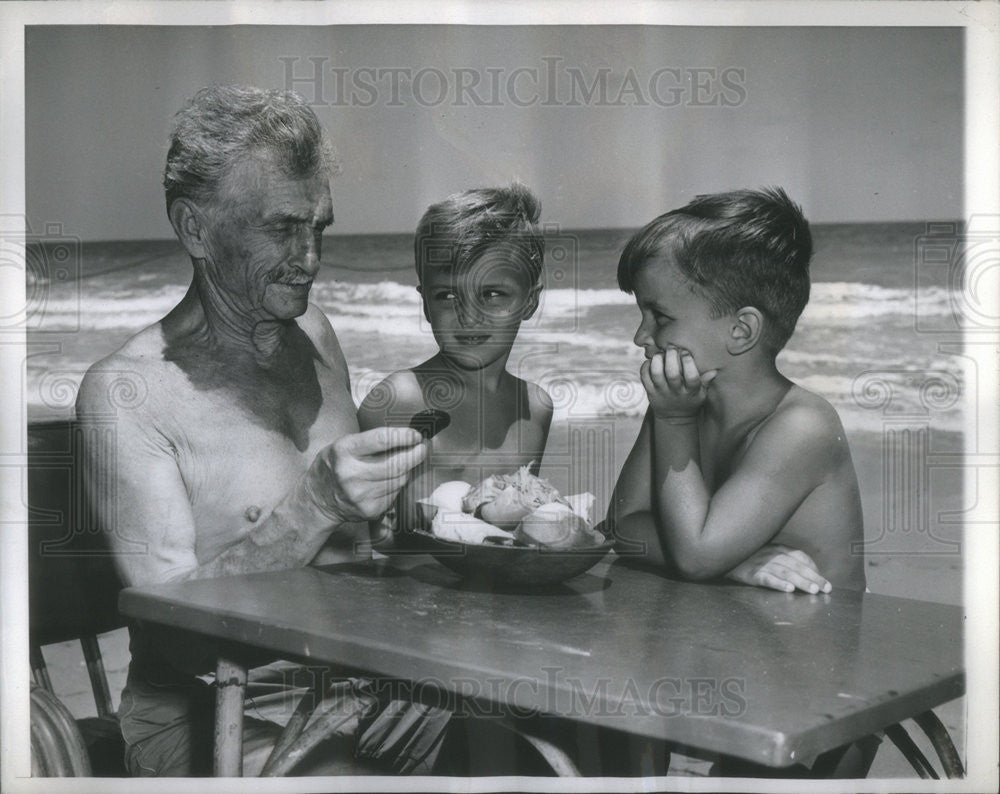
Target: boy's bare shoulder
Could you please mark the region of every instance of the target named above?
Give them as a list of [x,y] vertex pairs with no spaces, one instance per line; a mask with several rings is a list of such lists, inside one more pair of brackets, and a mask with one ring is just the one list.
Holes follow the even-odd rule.
[[553,401],[548,391],[536,383],[511,375],[518,389],[523,386],[530,418],[534,421],[539,421],[548,426],[552,418],[554,407]]
[[553,402],[549,393],[541,386],[530,381],[521,380],[525,384],[530,406],[534,409],[536,407],[551,414],[553,410]]
[[802,452],[812,449],[821,449],[827,452],[847,449],[846,436],[841,420],[833,406],[824,398],[797,385],[793,385],[760,430],[756,440],[767,441],[769,445],[778,445]]
[[369,391],[362,403],[362,408],[366,410],[375,410],[387,413],[412,409],[418,409],[424,407],[424,399],[422,389],[416,373],[413,369],[403,369],[391,373]]
[[836,410],[825,398],[794,384],[775,411],[775,417],[781,417],[782,422],[803,431],[822,435],[833,434],[843,436],[843,424]]

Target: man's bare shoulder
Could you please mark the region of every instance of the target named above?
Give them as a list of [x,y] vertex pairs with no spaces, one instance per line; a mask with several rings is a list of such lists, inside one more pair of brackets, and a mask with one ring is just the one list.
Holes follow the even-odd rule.
[[125,360],[135,363],[136,366],[153,367],[165,361],[164,354],[166,343],[162,322],[157,322],[143,329],[130,338],[116,351],[93,366],[98,367],[111,360]]
[[316,304],[309,303],[306,312],[300,317],[296,321],[301,330],[307,335],[324,361],[329,365],[339,367],[346,367],[345,359],[337,336],[329,320],[323,311]]
[[164,338],[161,325],[157,323],[144,329],[132,337],[118,350],[93,364],[88,370],[80,386],[76,404],[78,416],[85,416],[91,413],[103,413],[111,409],[118,413],[136,411],[141,411],[156,394],[160,393],[175,367],[164,359]]

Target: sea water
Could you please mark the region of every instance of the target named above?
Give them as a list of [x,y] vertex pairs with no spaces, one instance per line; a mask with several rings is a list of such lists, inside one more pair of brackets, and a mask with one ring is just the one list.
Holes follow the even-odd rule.
[[[889,417],[915,416],[938,430],[960,430],[966,405],[962,360],[948,332],[958,300],[946,267],[928,268],[921,259],[920,246],[928,227],[920,223],[815,225],[811,299],[778,363],[787,377],[833,402],[849,431],[878,430]],[[67,237],[28,249],[28,355],[24,388],[29,419],[70,415],[77,387],[88,365],[112,352],[136,332],[161,318],[181,299],[190,281],[191,265],[176,242],[163,240],[80,244]],[[512,372],[547,387],[556,405],[556,419],[595,416],[640,416],[647,401],[637,376],[643,352],[631,343],[640,316],[632,298],[616,288],[616,260],[632,230],[550,231],[540,306],[536,315],[524,324],[508,364]],[[323,265],[310,297],[326,314],[337,333],[350,367],[355,403],[387,373],[413,365],[433,355],[436,348],[417,293],[410,234],[327,236],[323,249]]]

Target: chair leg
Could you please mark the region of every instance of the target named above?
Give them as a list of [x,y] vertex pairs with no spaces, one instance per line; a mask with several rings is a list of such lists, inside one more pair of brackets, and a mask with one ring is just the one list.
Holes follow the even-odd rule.
[[933,711],[929,710],[917,716],[913,719],[927,735],[933,746],[948,778],[965,777],[964,768],[956,748],[947,730]]
[[242,777],[243,769],[243,730],[244,702],[247,680],[247,667],[231,659],[220,656],[217,663],[216,682],[217,691],[216,700],[214,762],[214,776],[219,777]]
[[110,690],[97,637],[93,635],[87,635],[80,638],[97,710],[98,717],[109,717],[113,711]]
[[29,650],[30,660],[30,665],[33,676],[38,686],[51,693],[54,692],[41,647],[32,643]]
[[930,764],[926,757],[920,750],[906,731],[900,724],[895,724],[885,728],[885,733],[910,763],[921,778],[939,779],[938,775]]

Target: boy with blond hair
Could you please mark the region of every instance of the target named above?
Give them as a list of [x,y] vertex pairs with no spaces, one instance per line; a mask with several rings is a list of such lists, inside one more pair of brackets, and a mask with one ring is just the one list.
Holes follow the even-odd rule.
[[521,323],[531,317],[538,308],[545,240],[538,226],[540,203],[524,185],[514,184],[507,187],[472,189],[449,197],[429,207],[418,224],[414,246],[415,263],[424,314],[439,349],[429,360],[391,374],[366,396],[357,414],[362,429],[405,423],[416,414],[434,410],[448,415],[448,423],[434,438],[427,459],[413,474],[397,499],[395,515],[382,522],[374,540],[382,543],[394,528],[405,532],[418,524],[416,500],[429,496],[438,484],[459,479],[474,485],[491,475],[511,473],[526,465],[537,476],[552,416],[552,400],[542,388],[509,372],[506,365]]

